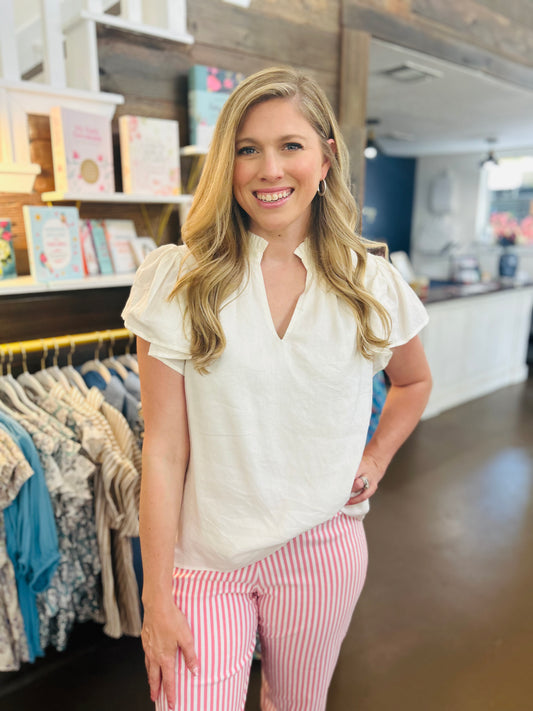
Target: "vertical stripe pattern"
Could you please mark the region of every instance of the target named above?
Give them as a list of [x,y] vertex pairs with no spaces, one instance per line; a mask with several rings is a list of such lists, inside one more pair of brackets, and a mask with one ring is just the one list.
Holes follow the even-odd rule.
[[[176,710],[181,711],[243,711],[257,629],[261,638],[262,662],[261,711],[325,711],[328,688],[351,617],[365,580],[368,559],[363,524],[354,518],[340,515],[296,537],[279,550],[259,562],[232,572],[175,570],[174,591],[176,604],[189,619],[200,666],[199,676],[195,677],[188,671],[180,652],[176,661]],[[156,711],[169,711],[163,690],[156,704]]]

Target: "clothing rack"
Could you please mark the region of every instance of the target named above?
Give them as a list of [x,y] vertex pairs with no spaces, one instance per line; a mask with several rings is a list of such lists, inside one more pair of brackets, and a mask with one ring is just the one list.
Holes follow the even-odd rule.
[[[7,610],[7,619],[0,620],[0,672],[18,670],[21,664],[43,656],[48,646],[64,652],[75,624],[91,621],[104,624],[103,632],[112,638],[141,635],[141,614],[138,578],[138,499],[140,488],[142,434],[144,429],[137,374],[118,359],[120,353],[133,351],[134,333],[122,328],[0,344],[0,430],[2,446],[2,472],[7,474],[9,485],[0,512],[11,523],[5,527],[10,543],[3,545],[2,574],[6,552],[11,550],[12,576],[2,576],[0,607]],[[104,377],[108,362],[113,359],[116,344],[116,376],[110,366],[108,380]],[[58,368],[60,348],[64,348],[68,367]],[[75,367],[73,361],[90,366],[87,371]],[[33,360],[36,372],[33,377],[27,367]],[[54,367],[46,363],[50,348]],[[11,475],[20,466],[25,475]],[[12,365],[25,377],[15,377]],[[128,372],[121,378],[119,363]],[[101,386],[90,375],[100,376]],[[100,361],[102,346],[107,349]],[[112,397],[106,398],[108,387]]]
[[0,365],[3,366],[7,356],[8,360],[8,369],[13,360],[13,356],[21,354],[24,362],[27,353],[41,352],[44,361],[48,353],[53,350],[56,359],[61,348],[70,347],[69,359],[78,345],[96,344],[95,359],[97,359],[100,349],[105,343],[109,344],[109,350],[112,351],[115,341],[128,339],[129,343],[126,347],[127,352],[134,341],[134,334],[126,328],[120,329],[109,329],[105,331],[99,331],[15,342],[0,344]]

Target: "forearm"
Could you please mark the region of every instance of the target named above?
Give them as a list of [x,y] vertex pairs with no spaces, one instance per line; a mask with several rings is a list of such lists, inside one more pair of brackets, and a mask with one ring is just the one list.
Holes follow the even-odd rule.
[[185,463],[178,460],[171,462],[160,456],[143,452],[143,475],[141,489],[139,527],[143,568],[143,603],[147,604],[163,595],[168,595],[172,588],[173,557],[181,505]]
[[174,547],[176,538],[181,500],[181,493],[162,463],[158,458],[143,457],[143,479],[141,489],[139,527],[143,568],[143,598],[171,590]]
[[378,425],[372,437],[365,450],[365,455],[373,458],[385,470],[398,450],[415,428],[418,423],[427,403],[431,389],[431,379],[426,379],[403,386],[394,385],[390,387]]

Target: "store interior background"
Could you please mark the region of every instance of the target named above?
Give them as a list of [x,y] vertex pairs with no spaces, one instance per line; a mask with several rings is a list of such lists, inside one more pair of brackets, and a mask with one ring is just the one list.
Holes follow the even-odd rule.
[[[469,3],[470,10],[453,5],[446,11],[433,2],[379,2],[347,0],[298,0],[292,3],[249,3],[206,0],[188,3],[187,19],[195,43],[189,46],[98,25],[98,49],[101,91],[124,95],[124,104],[116,108],[115,120],[125,112],[179,120],[181,145],[188,145],[186,73],[191,62],[251,71],[283,61],[310,71],[320,80],[348,130],[350,148],[364,144],[368,121],[378,120],[373,130],[382,151],[374,161],[354,162],[354,184],[364,203],[362,229],[367,237],[388,242],[390,250],[408,252],[418,273],[442,280],[448,279],[452,256],[473,251],[480,259],[487,278],[496,276],[499,249],[486,241],[481,162],[491,147],[499,157],[532,155],[532,140],[528,118],[533,104],[533,67],[528,74],[527,38],[520,23],[527,18],[527,3],[513,2],[507,10],[500,2],[492,11],[483,7],[494,3]],[[43,81],[42,46],[36,35],[41,0],[19,0],[13,4],[17,28],[21,76],[35,82]],[[360,35],[369,25],[369,45],[350,51],[365,75],[349,97],[341,76],[350,57],[344,58],[339,50],[348,34]],[[453,204],[444,222],[429,214],[428,185],[445,170],[453,180]],[[33,125],[32,153],[42,163],[52,159],[45,149],[47,125]],[[390,69],[413,64],[427,73],[425,78],[402,82]],[[52,167],[49,163],[37,179],[34,190],[42,192],[53,187]],[[533,275],[533,248],[520,249],[522,272]],[[61,2],[64,17],[71,17],[83,0]],[[180,224],[174,218],[164,239],[174,240]],[[119,3],[101,0],[102,9],[119,13]],[[16,245],[24,269],[24,235]],[[463,64],[448,61],[452,46]],[[357,115],[345,113],[355,106]]]
[[[117,150],[116,118],[127,113],[179,120],[181,145],[188,145],[187,72],[191,64],[208,64],[249,73],[280,62],[297,65],[317,77],[337,110],[354,158],[353,175],[356,186],[364,185],[363,233],[369,238],[387,241],[391,251],[407,251],[417,272],[436,280],[448,280],[451,254],[472,252],[479,256],[489,277],[496,276],[500,248],[488,242],[480,219],[483,173],[479,166],[490,145],[500,157],[533,155],[533,52],[533,14],[528,0],[448,2],[425,0],[253,0],[246,7],[222,0],[187,0],[187,21],[195,43],[188,45],[99,24],[97,31],[101,90],[125,96],[114,117]],[[101,290],[89,314],[80,299],[57,295],[33,300],[29,318],[28,299],[20,297],[0,317],[3,341],[53,336],[59,327],[66,332],[120,327],[119,313],[128,289]],[[467,435],[468,418],[478,418],[474,437],[482,444],[486,437],[498,442],[509,423],[499,431],[495,417],[487,423],[481,401],[455,421],[452,411],[425,424],[400,461],[403,466],[438,468],[437,482],[445,477],[435,451],[445,464],[449,452],[438,441],[451,433],[456,439],[448,447],[464,447],[466,472],[474,446]],[[17,256],[24,265],[25,244],[21,209],[23,202],[39,202],[39,193],[54,187],[46,121],[35,121],[29,143],[35,160],[42,159],[43,169],[31,195],[0,193],[0,215],[8,211],[17,230]],[[16,0],[14,6],[22,44],[27,48],[20,61],[25,79],[37,83],[42,77],[42,51],[27,37],[42,5],[38,0]],[[453,177],[454,205],[444,228],[450,228],[450,243],[442,239],[443,230],[428,210],[428,185],[445,170]],[[525,443],[525,421],[514,408],[523,407],[531,414],[531,390],[526,394],[493,394],[486,407],[512,420],[516,426],[508,441],[518,448]],[[442,77],[417,84],[394,83],[380,71],[392,65],[409,62],[437,69]],[[3,688],[13,694],[61,668],[62,661],[52,654],[52,661],[0,680],[0,707]],[[528,706],[520,699],[509,705],[456,705],[415,703],[411,703],[400,708],[461,711],[494,708],[498,711],[525,711]],[[384,152],[373,161],[360,161],[370,118],[380,118],[374,133]],[[417,643],[392,635],[389,647],[385,641],[373,650],[391,660]],[[497,676],[495,660],[502,661],[497,645],[508,654],[504,632],[490,641],[492,662],[485,668]],[[102,648],[101,655],[111,667],[122,653],[125,660],[132,651],[126,639],[123,647]],[[533,245],[519,249],[521,271],[533,278]],[[349,691],[351,670],[345,657],[335,685]],[[384,502],[401,493],[403,472],[395,471],[399,478],[383,493]],[[177,211],[169,222],[163,241],[173,241],[180,230]],[[134,210],[107,206],[108,215],[131,217],[141,224]],[[81,659],[86,649],[95,649],[93,637],[87,644],[82,635],[73,655]],[[362,626],[365,644],[371,645],[374,632],[384,629],[379,621],[375,628]],[[483,524],[498,526],[497,499]],[[361,710],[386,711],[391,707],[362,700]],[[527,660],[526,644],[509,650],[520,655],[520,670]],[[437,634],[429,605],[424,630]],[[530,499],[530,475],[516,494]],[[523,623],[521,634],[532,627],[531,617],[510,624],[513,629]],[[388,545],[375,526],[373,533],[376,548]],[[503,600],[479,597],[496,610]],[[523,610],[514,591],[507,602]],[[444,495],[457,496],[457,490],[448,482]],[[436,244],[427,243],[432,229],[440,237]],[[104,9],[119,10],[118,3],[103,2]],[[369,620],[380,611],[367,603]],[[126,679],[131,666],[115,672]],[[502,549],[500,562],[515,552]],[[375,683],[386,685],[388,679],[375,675]],[[142,658],[137,658],[137,674],[142,675]],[[71,6],[81,6],[83,0],[67,0]],[[340,702],[331,708],[352,710]],[[377,590],[386,599],[386,586]],[[361,661],[351,652],[350,661]],[[476,605],[467,606],[473,616]],[[523,674],[519,684],[528,684]]]

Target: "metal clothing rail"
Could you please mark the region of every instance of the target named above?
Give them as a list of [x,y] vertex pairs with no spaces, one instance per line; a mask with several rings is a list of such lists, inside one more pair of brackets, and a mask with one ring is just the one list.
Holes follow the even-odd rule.
[[112,346],[116,340],[127,339],[132,343],[135,335],[127,329],[123,328],[121,329],[114,329],[47,338],[13,342],[12,343],[0,344],[0,353],[3,362],[6,356],[13,357],[14,355],[40,351],[44,354],[51,350],[57,351],[61,348],[71,346],[71,353],[77,345],[95,343],[100,347],[105,343],[110,343]]

